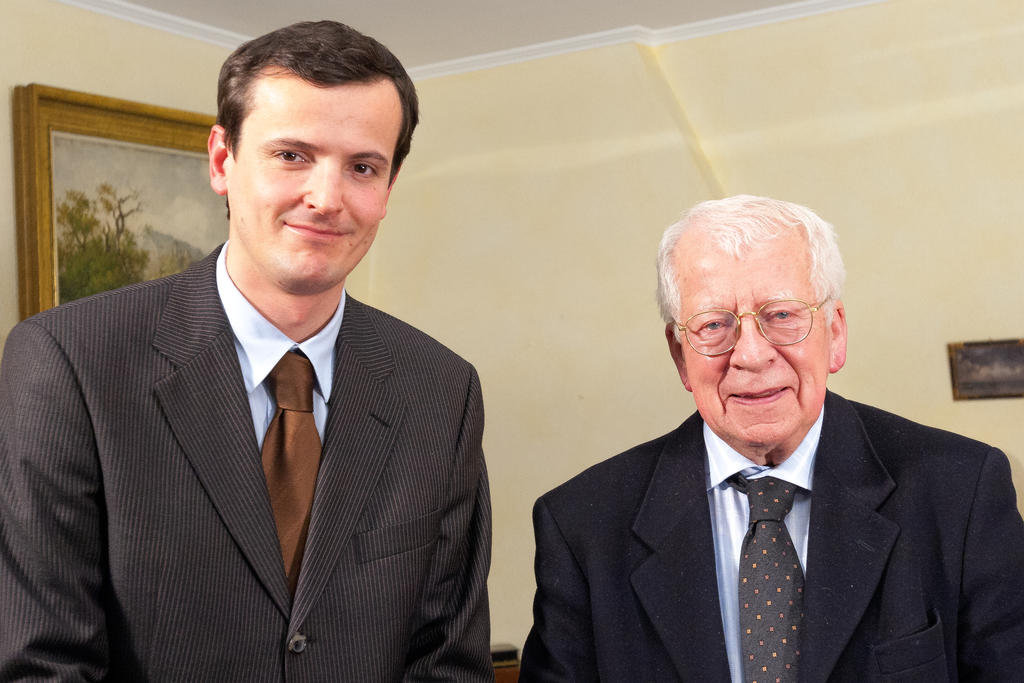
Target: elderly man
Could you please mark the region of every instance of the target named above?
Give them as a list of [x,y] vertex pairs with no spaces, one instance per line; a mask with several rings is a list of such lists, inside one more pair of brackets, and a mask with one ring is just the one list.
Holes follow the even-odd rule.
[[871,681],[1020,680],[1024,667],[1024,533],[1005,454],[982,443],[914,423],[827,392],[825,380],[845,363],[847,324],[840,296],[845,273],[832,228],[806,207],[765,198],[742,196],[699,204],[665,232],[659,255],[659,297],[669,349],[685,388],[693,393],[698,411],[673,432],[596,465],[539,499],[533,512],[537,540],[535,622],[524,649],[522,681]]
[[63,305],[18,324],[7,339],[0,389],[0,680],[307,681],[491,680],[486,582],[490,553],[490,509],[481,444],[483,413],[478,375],[468,363],[412,327],[345,295],[345,280],[372,244],[417,122],[416,90],[400,62],[378,42],[342,24],[327,21],[292,25],[244,44],[224,62],[218,89],[218,120],[209,137],[210,182],[229,205],[228,243],[182,274]]

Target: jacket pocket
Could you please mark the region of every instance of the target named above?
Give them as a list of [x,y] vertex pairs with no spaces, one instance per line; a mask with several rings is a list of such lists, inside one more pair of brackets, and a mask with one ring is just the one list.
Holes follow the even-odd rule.
[[873,649],[876,662],[883,681],[907,683],[918,681],[925,683],[940,683],[948,680],[941,620],[937,613],[932,613],[933,622],[920,631],[875,645]]
[[363,563],[388,557],[410,551],[430,543],[435,540],[438,534],[442,511],[436,510],[428,514],[399,524],[370,530],[359,534],[354,538],[357,561]]

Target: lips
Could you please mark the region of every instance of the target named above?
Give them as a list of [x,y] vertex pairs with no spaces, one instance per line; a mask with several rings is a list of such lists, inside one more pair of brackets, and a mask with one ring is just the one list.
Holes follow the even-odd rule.
[[329,228],[316,225],[285,222],[286,227],[290,228],[296,231],[312,236],[326,238],[331,238],[340,236],[343,232],[339,230]]
[[731,397],[742,401],[756,401],[769,400],[775,398],[783,392],[786,388],[773,388],[755,392],[735,392],[730,394]]

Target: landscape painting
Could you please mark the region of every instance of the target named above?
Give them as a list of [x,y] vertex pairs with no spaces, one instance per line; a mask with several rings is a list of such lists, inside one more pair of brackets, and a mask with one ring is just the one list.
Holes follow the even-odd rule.
[[62,89],[40,84],[13,87],[14,174],[20,317],[24,318],[58,304],[125,285],[180,271],[227,239],[227,225],[225,201],[210,189],[206,151],[208,137],[215,118],[211,115]]
[[95,137],[56,132],[52,133],[52,184],[57,304],[110,289],[179,272],[201,258],[226,239],[227,225],[224,201],[210,189],[206,154],[148,146]]

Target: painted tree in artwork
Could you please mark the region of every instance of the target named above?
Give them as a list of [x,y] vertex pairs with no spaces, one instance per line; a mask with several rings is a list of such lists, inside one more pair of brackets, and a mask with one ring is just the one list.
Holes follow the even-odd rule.
[[129,219],[143,209],[137,192],[131,191],[121,194],[110,184],[103,183],[98,186],[94,198],[78,190],[66,190],[63,200],[56,205],[56,222],[58,229],[58,278],[60,301],[65,302],[142,280],[150,255],[138,245],[135,233],[129,229]]

